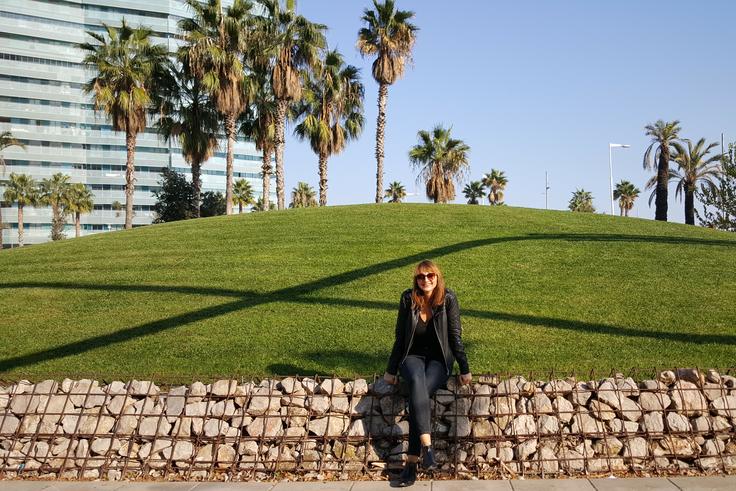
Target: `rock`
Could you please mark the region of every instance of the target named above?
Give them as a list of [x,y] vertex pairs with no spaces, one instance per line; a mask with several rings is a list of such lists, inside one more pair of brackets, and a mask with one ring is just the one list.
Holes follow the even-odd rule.
[[350,400],[348,396],[344,394],[338,394],[331,397],[329,409],[332,412],[337,412],[347,414],[351,412]]
[[553,409],[558,416],[562,422],[567,423],[571,420],[574,413],[574,409],[572,403],[563,397],[557,396],[552,402]]
[[322,395],[312,395],[307,398],[306,407],[308,407],[312,414],[320,415],[324,415],[329,411],[330,407],[330,400],[328,396]]
[[348,430],[349,418],[340,414],[328,414],[328,416],[316,418],[310,421],[309,420],[308,429],[309,432],[318,436],[335,437],[339,436]]
[[537,424],[538,430],[540,435],[551,435],[559,433],[559,422],[557,418],[550,415],[544,414],[539,417]]
[[[218,419],[207,419],[204,424],[203,430],[206,437],[211,438],[221,435],[227,435],[228,431],[231,427],[228,423],[222,420]],[[276,418],[280,422],[280,418]]]
[[491,415],[490,407],[491,405],[491,399],[490,395],[492,394],[493,390],[489,385],[480,385],[473,398],[471,406],[469,410],[469,415],[472,417],[487,417]]
[[209,414],[215,418],[219,418],[230,419],[235,415],[236,409],[234,401],[231,398],[226,400],[222,400],[210,406]]
[[[303,388],[307,394],[312,395],[316,393],[317,389],[317,382],[311,378],[306,377],[301,380],[301,384]],[[381,380],[383,379],[379,379],[379,381]]]
[[352,421],[350,425],[347,436],[351,437],[365,437],[367,434],[367,428],[364,420],[360,419]]
[[538,392],[533,395],[530,400],[530,412],[537,414],[552,414],[553,412],[552,402],[546,394],[541,392]]
[[702,455],[709,456],[716,456],[722,454],[725,450],[725,444],[721,441],[717,439],[707,439],[703,447],[703,451]]
[[283,425],[280,417],[271,415],[256,417],[246,428],[248,435],[255,437],[277,437],[283,435]]
[[630,399],[611,382],[612,381],[606,380],[598,387],[597,396],[598,400],[603,402],[614,408],[622,419],[626,419],[630,421],[638,421],[642,415],[641,407],[637,403]]
[[289,426],[304,426],[308,418],[308,410],[303,408],[290,406],[292,407],[282,407],[280,413]]
[[517,445],[515,449],[516,458],[521,461],[527,460],[529,456],[533,454],[536,451],[538,443],[537,439],[529,439]]
[[111,396],[125,394],[126,392],[125,384],[121,381],[114,381],[103,388],[103,392]]
[[657,380],[645,380],[639,383],[640,389],[650,392],[659,393],[667,391],[667,385]]
[[642,431],[652,434],[659,434],[663,433],[664,429],[663,415],[659,412],[653,412],[644,414],[643,420],[641,424]]
[[670,370],[660,372],[658,380],[664,384],[668,386],[674,384],[677,379],[677,378],[674,372]]
[[699,433],[718,432],[726,430],[730,430],[731,427],[726,419],[720,416],[716,417],[703,415],[693,420],[692,425],[695,432]]
[[547,446],[543,446],[538,449],[537,455],[537,459],[541,462],[542,473],[555,474],[559,471],[559,464],[558,459],[553,449]]
[[712,383],[719,384],[721,383],[721,377],[719,373],[715,370],[713,369],[709,369],[708,371],[707,369],[706,379],[707,381]]
[[452,438],[463,438],[469,436],[471,432],[471,426],[469,418],[466,416],[453,416],[448,418],[450,425],[448,435]]
[[340,379],[335,378],[324,380],[319,386],[319,392],[323,394],[330,395],[341,394],[343,393],[344,385]]
[[163,436],[167,435],[171,429],[171,426],[166,419],[159,416],[143,417],[138,431],[141,436]]
[[189,386],[189,392],[188,403],[194,403],[199,402],[206,396],[208,392],[206,386],[202,382],[196,381]]
[[584,470],[584,466],[585,460],[582,454],[572,449],[564,448],[559,451],[560,465],[563,470],[575,472],[579,472]]
[[473,438],[481,438],[493,436],[501,436],[503,433],[501,429],[495,423],[485,419],[473,422],[471,432]]
[[237,450],[239,455],[247,455],[249,456],[258,454],[258,443],[249,439],[248,441],[240,441]]
[[152,381],[144,381],[132,380],[125,386],[130,395],[141,397],[139,396],[154,396],[159,395],[160,391],[159,387],[155,385]]
[[670,431],[681,432],[690,432],[692,428],[688,418],[680,414],[672,412],[668,412],[666,417],[669,428]]
[[616,414],[614,410],[607,404],[598,400],[592,400],[589,404],[590,414],[597,419],[605,421],[609,421],[615,418]]
[[670,393],[673,403],[673,407],[679,412],[688,417],[698,416],[704,412],[707,412],[708,404],[705,398],[695,384],[688,381],[679,380],[674,385]]
[[374,383],[369,386],[369,390],[375,394],[375,395],[382,396],[388,395],[394,393],[396,389],[395,385],[388,384],[383,378],[378,378]]
[[217,467],[221,469],[231,467],[236,460],[237,454],[234,447],[227,445],[222,444],[218,446],[217,455]]
[[615,419],[608,422],[609,426],[614,433],[619,434],[636,433],[638,430],[640,425],[636,422],[627,421],[623,421],[619,419]]
[[621,378],[623,377],[618,377],[614,379],[617,390],[621,393],[627,396],[632,397],[637,397],[640,393],[639,388],[635,381],[631,377]]
[[573,388],[571,395],[572,403],[576,406],[586,406],[588,401],[592,395],[593,387],[584,382],[577,382]]
[[303,427],[287,427],[283,435],[287,438],[296,438],[300,437],[308,435],[307,434],[307,430]]
[[127,395],[115,395],[108,401],[106,406],[108,411],[115,416],[121,415],[124,408],[131,406],[136,402],[131,396]]
[[279,411],[281,404],[280,400],[281,394],[266,387],[262,387],[254,390],[251,395],[250,401],[248,406],[247,413],[252,416],[258,416],[266,414],[272,414]]
[[194,458],[194,469],[208,469],[212,466],[213,460],[213,444],[206,444],[199,448]]
[[721,397],[715,400],[711,403],[710,408],[719,416],[731,418],[736,418],[736,395],[728,395],[730,396]]
[[35,384],[31,390],[32,393],[37,394],[54,395],[58,390],[58,383],[54,380],[45,380],[36,384]]
[[497,396],[502,397],[509,397],[515,399],[519,399],[520,396],[518,384],[518,381],[514,379],[510,379],[500,382],[497,387],[496,392]]
[[9,410],[17,415],[31,414],[35,413],[39,405],[41,399],[41,395],[22,394],[18,395],[15,395],[10,399]]
[[344,390],[347,393],[356,396],[364,395],[368,393],[368,385],[366,380],[361,378],[354,381],[347,382],[345,385]]
[[707,400],[711,402],[719,398],[724,397],[728,395],[728,389],[720,384],[712,383],[705,383],[702,390]]
[[204,402],[196,402],[194,403],[190,403],[185,406],[184,411],[184,415],[191,417],[203,417],[206,415],[208,403]]
[[505,397],[497,397],[492,399],[491,407],[492,417],[501,429],[506,429],[510,421],[512,421],[515,415],[516,415],[515,402],[513,398]]
[[115,438],[106,438],[94,438],[90,446],[92,453],[98,455],[105,455],[109,452],[117,452],[121,447],[121,443],[119,439]]
[[536,436],[536,426],[534,416],[526,414],[518,416],[512,420],[510,426],[506,429],[505,434],[509,435],[527,437]]
[[655,393],[651,392],[641,392],[638,402],[644,411],[663,411],[669,407],[671,403],[671,398],[665,393],[659,392]]
[[607,438],[597,440],[593,447],[595,454],[599,455],[610,456],[617,456],[623,447],[623,443],[617,438],[612,436],[605,437]]
[[38,428],[40,422],[41,416],[34,414],[26,414],[22,419],[20,425],[20,433],[26,435],[31,435],[35,434]]
[[686,438],[683,438],[667,435],[659,441],[661,447],[668,452],[680,457],[690,457],[696,455],[700,452],[700,447],[694,442]]
[[166,400],[165,412],[168,417],[177,417],[181,415],[186,404],[186,400],[187,386],[177,386],[179,387],[174,387],[169,390]]
[[676,378],[681,381],[686,381],[692,383],[696,385],[702,386],[705,380],[705,376],[695,368],[679,368],[676,372]]
[[210,392],[213,396],[220,397],[230,397],[235,395],[236,388],[238,384],[238,380],[218,380],[212,384]]
[[646,457],[648,454],[647,447],[647,443],[645,439],[641,437],[635,437],[624,440],[623,445],[623,453],[624,457],[633,457],[637,458],[642,457]]
[[603,433],[605,430],[603,423],[591,417],[588,413],[579,412],[574,415],[571,428],[571,432],[577,434],[594,434]]
[[568,395],[572,392],[573,388],[572,384],[564,380],[559,379],[553,380],[545,384],[542,389],[544,393],[551,397],[562,396]]
[[91,414],[82,416],[77,432],[80,434],[93,434],[97,435],[102,434],[109,433],[115,424],[115,418],[105,415],[99,416]]
[[448,405],[455,400],[455,394],[448,390],[442,389],[438,389],[435,393],[434,399],[438,403],[442,405]]

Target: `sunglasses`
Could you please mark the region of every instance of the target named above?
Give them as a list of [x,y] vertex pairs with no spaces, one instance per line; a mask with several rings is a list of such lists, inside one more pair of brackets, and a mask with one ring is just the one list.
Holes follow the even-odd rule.
[[422,280],[429,281],[433,281],[436,279],[437,275],[434,273],[425,273],[427,274],[420,273],[415,276],[416,281]]

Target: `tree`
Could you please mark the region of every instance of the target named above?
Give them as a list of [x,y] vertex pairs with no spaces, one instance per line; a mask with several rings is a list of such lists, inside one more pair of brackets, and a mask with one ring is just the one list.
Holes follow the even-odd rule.
[[12,205],[12,203],[17,203],[18,215],[18,241],[19,247],[23,247],[24,243],[23,207],[30,205],[35,207],[38,202],[38,192],[35,181],[29,176],[25,174],[21,174],[11,173],[9,183],[8,181],[4,195],[4,199]]
[[407,194],[403,185],[399,181],[395,181],[390,183],[388,188],[385,191],[385,197],[389,198],[389,203],[400,203],[405,198]]
[[502,205],[503,203],[504,191],[508,181],[503,171],[500,171],[492,168],[491,173],[488,173],[483,176],[482,183],[489,190],[488,199],[490,205]]
[[77,184],[72,184],[67,194],[67,199],[65,205],[65,213],[73,214],[75,225],[75,237],[78,238],[81,234],[81,214],[86,213],[90,213],[93,209],[93,195],[87,186],[81,183],[75,183]]
[[571,211],[578,212],[585,212],[592,213],[596,211],[592,203],[593,197],[591,193],[582,189],[578,189],[573,193],[569,203],[568,207]]
[[305,182],[298,182],[297,186],[292,190],[290,208],[301,208],[316,207],[317,205],[316,194],[313,188]]
[[66,215],[63,210],[68,200],[68,194],[71,187],[70,176],[60,173],[56,173],[51,178],[42,180],[39,185],[39,189],[38,202],[52,207],[52,220],[51,237],[52,241],[65,239],[64,228],[66,224]]
[[357,138],[361,133],[364,121],[363,114],[363,99],[364,89],[359,77],[359,70],[351,65],[345,65],[342,55],[337,50],[327,52],[324,60],[313,75],[308,77],[303,102],[298,106],[297,113],[302,120],[295,128],[295,134],[302,140],[307,139],[319,160],[319,206],[327,206],[327,161],[330,156],[338,154],[345,148],[347,141]]
[[[256,201],[256,202],[252,209],[252,211],[257,212],[267,211],[265,209],[263,196]],[[269,203],[268,210],[275,210],[277,205],[269,200],[268,203]]]
[[195,203],[196,199],[194,185],[186,180],[183,174],[165,167],[161,173],[161,180],[159,181],[160,189],[153,193],[156,200],[153,209],[155,216],[153,223],[162,223],[183,220],[196,217]]
[[479,204],[478,198],[482,198],[485,194],[485,189],[483,183],[480,181],[473,181],[466,185],[463,191],[465,198],[468,199],[468,204],[477,205]]
[[163,45],[151,44],[152,31],[145,27],[131,28],[123,18],[120,29],[103,24],[107,35],[90,31],[86,33],[100,44],[83,43],[79,45],[82,50],[87,52],[82,62],[97,73],[84,87],[85,93],[92,94],[95,110],[102,109],[111,121],[114,130],[125,132],[127,154],[126,165],[126,198],[125,229],[132,228],[135,175],[134,160],[137,134],[145,130],[146,124],[146,112],[151,109],[152,99],[159,86],[159,81],[167,62],[167,49]]
[[[4,177],[5,167],[5,162],[2,154],[3,150],[12,146],[18,146],[24,149],[26,148],[22,142],[14,137],[10,131],[0,132],[0,170]],[[0,251],[3,247],[3,239],[2,232],[6,227],[3,222],[2,209],[4,206],[4,202],[0,200]]]
[[277,209],[285,209],[285,191],[283,157],[285,138],[285,126],[289,104],[299,101],[302,96],[302,78],[300,71],[313,69],[318,61],[318,53],[326,47],[325,33],[327,26],[311,22],[304,17],[296,14],[293,2],[287,2],[286,8],[282,8],[281,0],[259,0],[264,14],[256,19],[256,35],[263,41],[264,53],[268,57],[259,64],[264,63],[271,67],[271,87],[276,103],[274,145],[276,165]]
[[201,217],[206,217],[217,216],[226,214],[226,207],[225,196],[219,192],[208,191],[208,192],[203,193],[202,197],[201,212]]
[[377,165],[375,203],[382,203],[383,181],[384,138],[385,133],[388,86],[394,83],[403,76],[406,63],[411,61],[411,54],[418,28],[408,21],[415,15],[412,11],[396,10],[394,0],[386,0],[382,3],[373,0],[374,9],[365,9],[361,20],[365,23],[365,27],[359,29],[357,47],[363,56],[377,56],[372,65],[372,73],[374,78],[379,85],[378,100],[378,111],[376,133],[376,148],[375,152]]
[[418,180],[423,180],[426,184],[426,196],[436,203],[447,203],[455,198],[455,191],[454,180],[463,178],[469,167],[468,159],[469,147],[461,140],[450,138],[451,128],[446,129],[438,124],[432,131],[420,130],[418,134],[419,143],[412,148],[409,153],[410,162],[420,170]]
[[701,226],[736,232],[736,144],[730,143],[722,161],[723,172],[718,176],[716,189],[709,187],[702,187],[696,191],[697,198],[703,205],[703,212],[702,217],[696,208],[695,212]]
[[200,80],[188,73],[189,62],[187,58],[188,52],[182,48],[179,53],[183,69],[173,69],[162,91],[162,115],[157,122],[158,132],[167,141],[175,138],[181,147],[182,156],[191,167],[194,198],[194,217],[199,217],[201,194],[201,165],[211,158],[218,146],[217,136],[219,125],[218,115],[203,88]]
[[237,181],[236,180],[233,191],[233,204],[238,204],[238,213],[242,214],[244,205],[251,205],[255,203],[253,191],[250,182],[245,179],[241,179]]
[[687,145],[687,150],[680,142],[674,142],[675,153],[672,160],[678,165],[679,169],[673,171],[674,178],[678,180],[676,191],[676,196],[682,198],[683,193],[685,200],[685,224],[695,225],[694,206],[694,197],[697,186],[708,189],[712,192],[716,192],[718,179],[722,172],[721,163],[723,156],[719,154],[707,155],[719,144],[713,143],[706,145],[705,139],[701,138],[694,146],[691,140],[684,140]]
[[613,194],[614,199],[619,199],[620,215],[629,217],[629,211],[633,208],[635,200],[639,197],[640,191],[635,185],[628,181],[623,180],[616,184]]
[[657,175],[655,197],[655,220],[667,221],[667,213],[668,205],[667,200],[669,176],[669,163],[671,159],[673,147],[673,143],[678,140],[680,128],[679,121],[665,122],[659,119],[656,123],[645,126],[646,135],[651,137],[651,142],[644,154],[643,163],[644,168],[648,170],[656,167]]
[[221,0],[185,0],[192,13],[192,17],[179,20],[179,28],[183,33],[186,44],[184,48],[191,73],[197,78],[201,80],[202,86],[211,98],[217,111],[222,115],[227,142],[226,163],[226,212],[229,216],[232,212],[233,161],[235,139],[237,131],[236,122],[247,105],[249,92],[247,87],[243,58],[250,30],[248,24],[253,4],[246,0],[234,0],[233,4],[223,12]]

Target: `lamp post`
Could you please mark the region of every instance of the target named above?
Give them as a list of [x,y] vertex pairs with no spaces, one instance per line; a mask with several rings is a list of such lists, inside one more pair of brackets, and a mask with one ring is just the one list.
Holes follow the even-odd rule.
[[614,211],[613,182],[612,171],[612,148],[629,148],[631,145],[625,144],[609,143],[609,171],[610,179],[609,190],[610,194],[609,194],[611,201],[611,215],[613,216],[615,212]]

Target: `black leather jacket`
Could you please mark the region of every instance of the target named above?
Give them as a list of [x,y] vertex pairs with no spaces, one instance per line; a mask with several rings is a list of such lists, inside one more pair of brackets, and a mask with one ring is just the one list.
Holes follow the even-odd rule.
[[[459,365],[461,374],[466,374],[470,372],[468,363],[461,337],[462,332],[457,297],[452,290],[446,289],[445,300],[444,304],[433,308],[432,323],[438,336],[444,357],[448,375],[450,374],[455,360],[457,360]],[[409,353],[419,314],[418,310],[412,309],[411,288],[402,293],[396,325],[394,345],[389,360],[387,370],[389,374],[396,375],[400,365]]]

